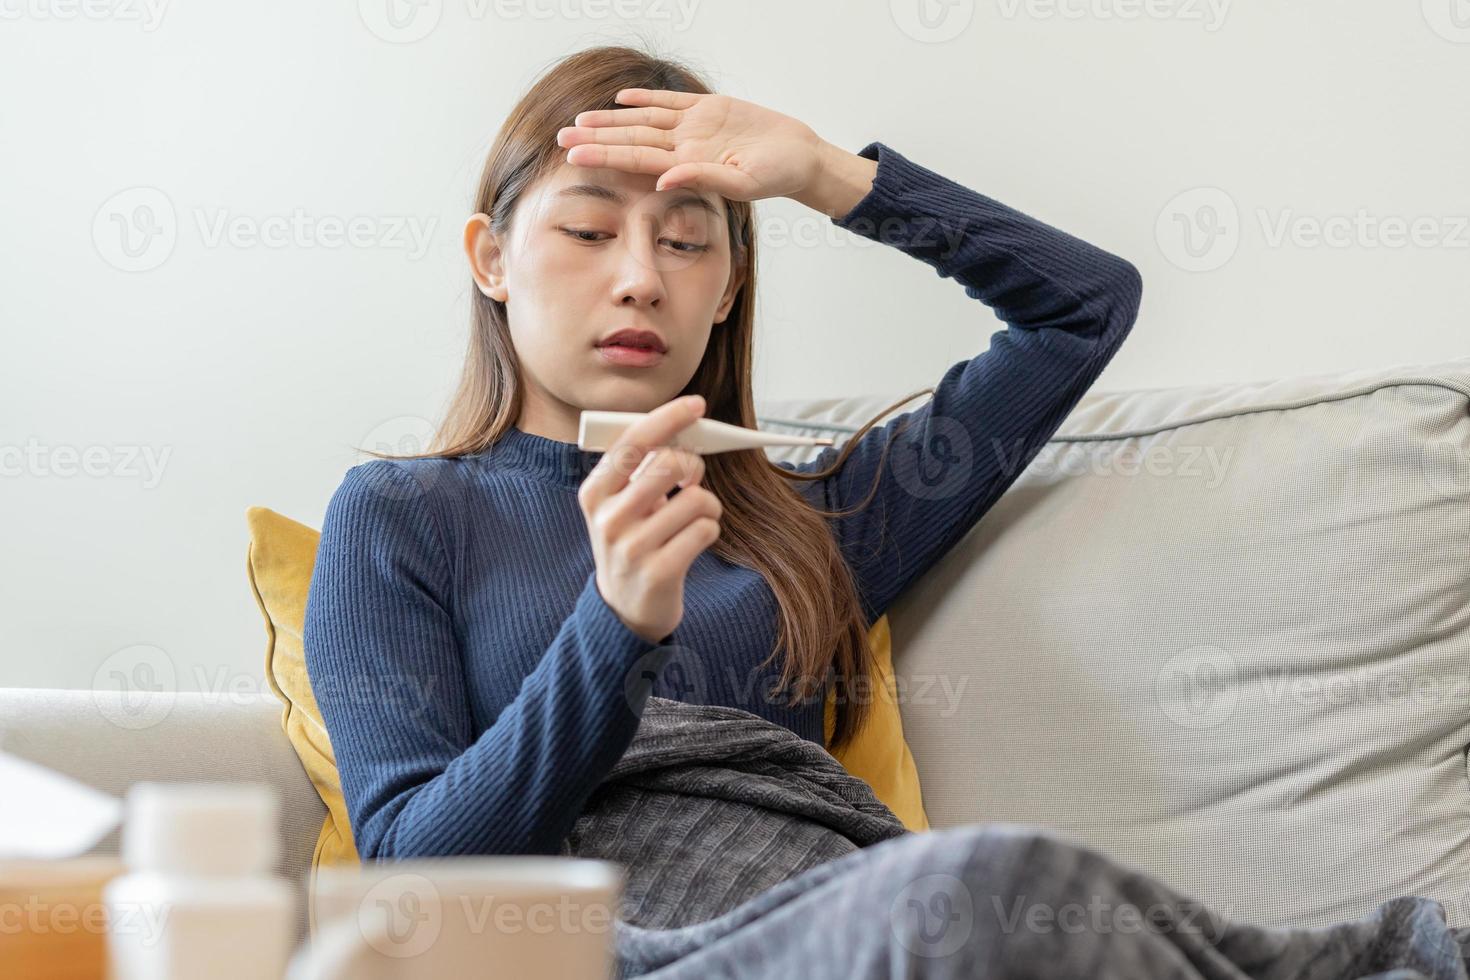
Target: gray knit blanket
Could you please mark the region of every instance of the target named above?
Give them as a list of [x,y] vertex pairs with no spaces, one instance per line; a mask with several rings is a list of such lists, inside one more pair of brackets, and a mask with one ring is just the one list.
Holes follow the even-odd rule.
[[[634,978],[653,972],[679,978],[804,976],[810,980],[885,980],[899,974],[945,980],[977,976],[1155,977],[1248,980],[1269,976],[1302,980],[1470,980],[1470,926],[1450,927],[1441,903],[1411,895],[1390,899],[1357,920],[1317,929],[1276,928],[1207,913],[1201,929],[1196,902],[1155,878],[1076,846],[1032,846],[1024,870],[1041,894],[1104,897],[1103,907],[1183,910],[1173,927],[1037,930],[1001,928],[1001,920],[974,915],[975,939],[954,956],[914,950],[922,936],[872,927],[885,919],[887,899],[856,894],[834,897],[835,923],[816,953],[785,955],[778,943],[792,940],[778,919],[764,941],[743,943],[680,968],[678,962],[712,937],[666,932],[717,918],[790,877],[861,848],[909,833],[892,812],[821,747],[747,711],[650,697],[630,748],[592,795],[563,845],[562,854],[616,861],[625,867],[625,887],[618,918],[642,930],[619,930],[617,978]],[[827,944],[843,944],[859,952],[840,960],[827,954]],[[740,928],[764,929],[759,907]],[[1003,972],[980,963],[976,958],[1004,960]],[[992,858],[977,851],[976,870]],[[894,949],[894,936],[914,957]]]
[[851,775],[822,747],[777,724],[735,707],[696,705],[650,695],[630,747],[591,796],[562,847],[562,855],[614,861],[625,866],[625,884],[618,918],[645,929],[675,928],[715,918],[783,880],[855,850],[910,832],[864,781]]

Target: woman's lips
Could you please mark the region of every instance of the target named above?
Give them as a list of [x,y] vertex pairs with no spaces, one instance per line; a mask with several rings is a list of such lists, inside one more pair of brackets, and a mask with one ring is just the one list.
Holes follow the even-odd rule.
[[648,367],[658,363],[664,358],[664,353],[650,348],[639,348],[615,344],[599,346],[597,349],[604,361],[610,364],[619,366]]

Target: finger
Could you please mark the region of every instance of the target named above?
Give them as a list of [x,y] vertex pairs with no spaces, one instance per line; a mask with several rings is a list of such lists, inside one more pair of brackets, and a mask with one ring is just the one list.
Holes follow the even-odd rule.
[[669,447],[663,447],[656,450],[645,459],[626,487],[605,503],[598,515],[605,538],[615,540],[635,527],[658,510],[661,503],[668,503],[668,490],[687,478],[692,482],[701,478],[703,473],[702,464],[697,455]]
[[591,127],[575,126],[561,128],[557,134],[557,144],[564,147],[591,144],[627,145],[642,145],[668,150],[673,150],[673,137],[669,131],[650,127],[638,126],[608,127]]
[[688,525],[675,535],[652,556],[652,560],[663,566],[666,572],[686,572],[697,556],[717,540],[720,533],[720,523],[712,519],[701,517]]
[[607,538],[615,538],[658,508],[661,501],[666,501],[672,488],[678,483],[695,483],[704,477],[704,462],[698,455],[670,447],[659,447],[647,454],[629,476],[628,483],[602,504],[598,516]]
[[627,485],[628,478],[647,452],[658,446],[667,445],[677,433],[701,416],[703,410],[694,408],[689,396],[674,399],[656,408],[629,426],[608,448],[584,482],[593,501],[597,502]]
[[663,129],[671,129],[677,126],[682,117],[678,111],[656,106],[645,107],[583,111],[574,117],[574,125],[580,127],[622,126],[643,125]]
[[704,464],[700,455],[686,450],[665,446],[656,449],[644,457],[630,477],[628,485],[619,493],[638,504],[635,508],[638,514],[645,515],[654,509],[655,504],[666,499],[669,493],[677,486],[692,485],[703,480]]
[[658,191],[666,191],[679,187],[687,187],[715,193],[730,200],[749,200],[759,193],[759,183],[754,177],[730,165],[709,163],[687,163],[674,166],[659,177],[654,188]]
[[669,90],[637,88],[628,88],[619,91],[614,98],[617,103],[627,106],[655,106],[678,110],[686,109],[694,105],[702,98],[701,94],[680,92]]
[[628,532],[628,539],[624,546],[627,554],[637,556],[656,551],[687,525],[702,516],[718,520],[722,511],[717,499],[711,492],[702,489],[698,494],[687,491],[682,492],[671,500],[660,510],[652,514]]
[[680,494],[684,488],[698,486],[702,484],[705,471],[705,463],[703,457],[697,454],[690,454],[691,462],[688,468],[688,472],[679,480],[677,485],[661,495],[655,497],[650,513],[655,513]]
[[700,454],[679,447],[663,446],[645,456],[630,477],[630,484],[651,479],[662,481],[667,484],[663,489],[666,494],[676,485],[690,484],[703,478],[704,462]]
[[660,174],[674,165],[675,159],[671,151],[658,148],[638,145],[626,146],[607,146],[595,144],[583,144],[573,147],[568,151],[566,159],[569,164],[589,168],[611,168],[633,173]]

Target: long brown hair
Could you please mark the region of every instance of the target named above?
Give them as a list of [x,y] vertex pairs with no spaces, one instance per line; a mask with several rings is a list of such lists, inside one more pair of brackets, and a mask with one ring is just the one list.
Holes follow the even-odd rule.
[[[822,479],[839,470],[861,436],[895,407],[934,390],[928,387],[887,407],[855,433],[825,471],[800,474],[779,466],[759,450],[730,451],[706,456],[705,483],[722,503],[721,535],[711,547],[716,556],[761,574],[774,592],[780,612],[778,638],[763,668],[784,648],[789,652],[779,683],[792,686],[791,705],[820,691],[829,677],[837,692],[832,750],[849,743],[869,717],[873,662],[865,617],[848,567],[824,518],[844,516],[868,505],[877,489],[877,479],[863,501],[843,511],[814,509],[789,481]],[[522,97],[503,124],[484,164],[473,208],[490,216],[492,230],[504,234],[526,188],[564,161],[554,136],[581,111],[616,108],[615,94],[626,87],[710,94],[711,90],[691,69],[673,60],[624,46],[597,46],[563,58],[542,75]],[[483,452],[493,445],[521,414],[523,389],[505,305],[485,295],[471,283],[472,323],[462,374],[444,420],[425,453],[402,457],[364,450],[382,458],[455,457]],[[744,267],[745,278],[727,318],[714,330],[701,363],[682,394],[700,393],[707,401],[706,417],[752,428],[757,424],[751,387],[756,253],[751,203],[726,200],[733,269]]]

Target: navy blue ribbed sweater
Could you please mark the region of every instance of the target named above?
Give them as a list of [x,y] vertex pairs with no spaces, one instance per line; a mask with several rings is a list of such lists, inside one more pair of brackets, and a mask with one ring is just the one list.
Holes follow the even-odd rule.
[[[349,469],[327,508],[307,604],[304,639],[307,668],[335,754],[356,845],[362,860],[458,854],[557,853],[587,799],[629,745],[649,694],[744,708],[823,745],[823,698],[814,697],[792,708],[774,687],[784,654],[759,671],[778,631],[775,598],[764,578],[704,551],[687,575],[684,620],[660,645],[631,633],[601,597],[576,487],[602,454],[513,428],[484,453],[448,460],[373,460]],[[873,188],[835,225],[895,247],[956,281],[1005,321],[986,351],[945,371],[929,401],[865,435],[840,471],[824,480],[795,483],[812,503],[833,510],[860,501],[873,483],[883,446],[902,417],[911,421],[894,443],[873,503],[856,515],[828,520],[856,579],[869,624],[971,528],[1041,449],[1107,363],[1135,321],[1143,285],[1131,263],[950,180],[873,141],[858,153],[878,162]],[[814,461],[792,469],[824,468],[839,450],[828,446]]]

